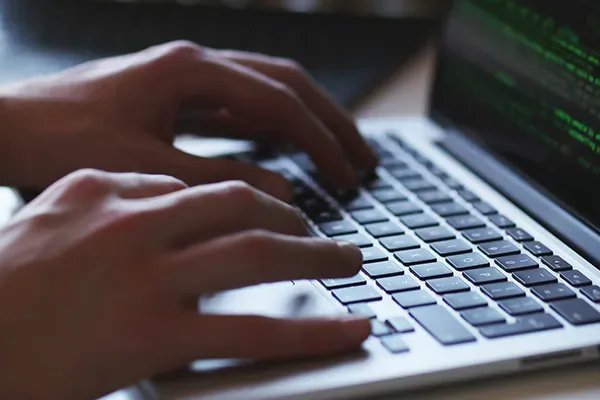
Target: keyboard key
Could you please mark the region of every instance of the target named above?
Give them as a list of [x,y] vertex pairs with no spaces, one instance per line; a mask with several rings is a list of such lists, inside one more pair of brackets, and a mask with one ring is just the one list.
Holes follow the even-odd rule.
[[442,217],[446,218],[449,217],[469,214],[468,210],[460,204],[454,203],[446,203],[432,206],[432,210]]
[[392,187],[389,182],[388,182],[380,177],[376,176],[369,176],[364,179],[362,183],[363,187],[370,191],[376,190],[387,189],[391,189]]
[[466,201],[470,203],[478,202],[480,200],[479,197],[470,191],[465,189],[463,189],[458,191],[458,194]]
[[323,223],[328,222],[339,221],[343,219],[343,217],[338,211],[332,210],[323,210],[312,213],[306,213],[315,223]]
[[541,257],[542,256],[548,256],[553,254],[553,253],[550,249],[540,242],[534,241],[535,242],[530,242],[524,243],[524,248],[529,251],[535,256]]
[[442,306],[437,305],[433,306],[423,307],[412,309],[409,314],[428,332],[439,342],[444,345],[453,345],[476,341],[476,339],[471,333]]
[[387,323],[392,329],[394,331],[398,333],[407,333],[414,332],[414,328],[411,324],[407,318],[401,317],[395,317],[397,318],[392,318],[387,321]]
[[573,269],[571,265],[559,256],[554,255],[542,257],[542,262],[553,270],[553,271],[558,272],[565,271]]
[[461,292],[470,290],[470,287],[463,281],[457,277],[452,277],[448,278],[444,278],[427,281],[427,286],[437,294],[442,295],[453,293]]
[[431,245],[432,249],[441,256],[444,257],[471,252],[472,250],[470,246],[464,241],[459,239],[454,239],[456,240],[452,240],[436,243]]
[[452,198],[447,194],[438,190],[433,190],[431,191],[427,191],[418,193],[417,195],[420,200],[429,205],[442,203],[451,202]]
[[464,276],[471,282],[476,285],[481,285],[494,283],[498,283],[507,281],[507,277],[501,273],[498,269],[491,267],[493,268],[482,268],[470,270],[463,273]]
[[453,276],[453,272],[442,263],[437,262],[433,263],[419,265],[410,267],[410,271],[421,280],[426,280]]
[[479,309],[469,310],[461,313],[461,315],[467,322],[473,326],[478,327],[487,325],[503,323],[507,320],[496,310],[491,308],[481,308]]
[[366,236],[362,234],[350,234],[352,235],[348,235],[340,236],[336,237],[336,240],[351,243],[359,247],[371,247],[373,244],[372,240],[370,239]]
[[408,180],[413,179],[418,179],[422,177],[418,172],[410,168],[406,168],[404,169],[400,169],[390,170],[389,173],[395,178],[400,181]]
[[395,277],[384,278],[377,280],[378,286],[382,288],[387,293],[391,293],[407,291],[419,289],[420,285],[412,278],[408,276],[393,276]]
[[404,194],[395,189],[383,189],[381,190],[376,190],[371,193],[375,199],[382,203],[390,203],[396,201],[402,201],[407,199]]
[[403,293],[398,293],[392,296],[393,300],[401,306],[402,308],[407,309],[424,306],[436,304],[436,300],[427,292],[423,290],[416,290]]
[[346,287],[362,285],[366,284],[366,280],[360,275],[356,275],[349,278],[342,278],[322,279],[321,282],[327,289],[334,289]]
[[327,236],[332,237],[343,235],[358,233],[358,231],[356,227],[348,221],[341,221],[337,222],[332,222],[320,224],[318,225],[320,230]]
[[544,311],[544,308],[533,299],[529,297],[525,297],[521,298],[517,298],[502,301],[498,303],[501,308],[511,316],[518,316],[522,315],[535,313]]
[[372,236],[376,238],[380,238],[388,236],[392,236],[401,235],[404,233],[403,229],[397,223],[393,222],[385,222],[381,223],[371,224],[365,226],[366,231]]
[[572,299],[568,300],[555,302],[551,304],[551,308],[571,324],[576,326],[590,324],[600,322],[600,313],[586,302],[581,299]]
[[490,221],[494,224],[499,228],[503,229],[512,228],[516,226],[513,221],[502,215],[498,214],[497,215],[493,215],[489,216]]
[[390,261],[384,261],[386,262],[381,262],[366,264],[363,267],[364,272],[370,277],[375,279],[389,276],[400,275],[404,274],[404,270],[394,263]]
[[552,284],[541,286],[534,287],[532,290],[532,293],[542,300],[546,302],[550,302],[554,301],[567,299],[576,297],[576,294],[565,285],[560,283]]
[[501,300],[510,298],[519,297],[525,296],[525,292],[514,283],[510,282],[504,282],[502,283],[490,284],[482,286],[481,291],[493,300]]
[[454,269],[461,271],[489,266],[489,262],[485,259],[479,254],[475,253],[471,253],[467,254],[449,257],[447,260]]
[[499,257],[509,255],[515,254],[519,254],[520,250],[513,244],[509,242],[504,240],[504,241],[485,243],[478,246],[479,250],[483,252],[487,256],[491,258]]
[[388,217],[382,212],[376,209],[366,210],[356,211],[351,213],[352,218],[362,225],[367,224],[388,221]]
[[516,255],[501,257],[495,260],[496,264],[497,264],[503,269],[508,272],[513,272],[521,270],[528,269],[537,268],[538,266],[537,262],[527,255],[525,253]]
[[391,203],[386,205],[387,209],[393,214],[398,217],[416,214],[422,213],[423,211],[421,208],[410,201],[404,201],[400,202]]
[[464,230],[468,229],[481,228],[485,227],[485,223],[478,218],[474,216],[470,215],[461,216],[451,217],[447,219],[448,224],[454,228],[458,230]]
[[363,210],[370,209],[374,208],[373,204],[363,195],[359,195],[350,199],[346,199],[338,200],[342,208],[349,212]]
[[406,250],[419,248],[420,245],[413,237],[405,235],[401,235],[392,237],[384,238],[380,240],[381,245],[389,251],[393,252],[396,251]]
[[600,286],[594,285],[595,286],[591,286],[585,287],[580,290],[587,298],[596,303],[600,303]]
[[522,271],[514,273],[513,276],[517,282],[527,287],[546,284],[555,283],[557,282],[557,278],[545,269],[541,268],[537,268],[537,269]]
[[444,296],[444,301],[449,305],[455,310],[459,311],[467,309],[487,306],[487,302],[482,296],[477,293],[473,292],[467,292],[461,293],[451,294]]
[[358,304],[353,304],[348,306],[348,309],[350,313],[357,315],[362,317],[371,319],[376,318],[376,314],[373,310],[368,304],[364,303],[356,303]]
[[413,192],[425,191],[437,189],[435,185],[429,181],[424,179],[411,179],[407,180],[401,181],[405,188]]
[[453,178],[448,176],[449,177],[444,178],[443,180],[444,182],[450,189],[455,190],[460,190],[464,188],[462,184],[460,182]]
[[480,228],[476,229],[468,230],[463,232],[463,236],[473,244],[478,244],[486,242],[502,240],[502,236],[493,229],[489,228]]
[[361,303],[365,302],[381,300],[382,296],[370,285],[364,285],[360,286],[338,289],[332,291],[335,298],[343,304],[346,305],[354,303]]
[[406,216],[399,219],[404,225],[410,229],[416,229],[430,227],[439,225],[438,221],[433,218],[427,214],[418,214],[414,215]]
[[398,354],[408,352],[410,351],[403,338],[403,335],[399,334],[395,334],[397,335],[392,335],[384,337],[381,340],[382,345],[389,351],[394,354]]
[[488,215],[497,214],[497,210],[487,203],[482,201],[477,202],[473,203],[473,207],[482,214],[488,216]]
[[373,319],[369,322],[371,322],[371,335],[377,337],[381,337],[390,334],[391,332],[390,328],[386,325],[380,321],[376,319]]
[[408,165],[403,161],[396,158],[391,158],[389,159],[383,160],[379,163],[383,166],[391,170],[396,169],[403,169],[408,168]]
[[552,316],[548,314],[541,313],[517,318],[516,323],[510,324],[493,325],[484,327],[480,329],[480,333],[484,336],[490,339],[499,338],[518,335],[549,330],[562,328],[562,325]]
[[566,281],[573,287],[580,287],[585,286],[592,285],[592,281],[586,276],[577,270],[571,270],[569,271],[565,271],[560,274],[560,277]]
[[407,266],[432,262],[434,262],[436,259],[430,252],[424,249],[417,249],[411,250],[396,252],[394,255],[401,263]]
[[372,247],[368,248],[365,248],[361,249],[362,254],[363,258],[363,264],[374,262],[384,261],[388,260],[388,255],[384,253],[381,249]]
[[421,239],[427,243],[435,242],[445,240],[454,239],[455,235],[448,229],[444,227],[434,227],[430,228],[426,228],[415,231],[416,235]]
[[516,241],[520,242],[533,241],[534,239],[531,235],[522,229],[518,228],[512,228],[507,230],[507,233]]

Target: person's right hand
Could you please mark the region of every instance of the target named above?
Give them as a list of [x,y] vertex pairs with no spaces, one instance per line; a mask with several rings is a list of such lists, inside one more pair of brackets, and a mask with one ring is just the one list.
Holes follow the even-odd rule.
[[198,359],[227,358],[263,359],[345,352],[358,347],[370,334],[369,321],[342,317],[336,319],[286,320],[255,316],[207,315],[190,306],[198,296],[259,283],[294,279],[352,276],[361,266],[361,252],[352,245],[308,237],[302,220],[293,208],[242,183],[232,182],[187,189],[181,181],[165,176],[105,173],[87,170],[78,172],[58,182],[20,212],[0,234],[0,398],[55,399],[87,399],[97,397],[158,373],[163,373]]

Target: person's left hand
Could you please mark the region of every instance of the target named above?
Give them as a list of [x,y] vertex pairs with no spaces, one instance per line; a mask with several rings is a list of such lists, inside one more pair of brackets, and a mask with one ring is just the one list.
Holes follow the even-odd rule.
[[293,62],[254,54],[208,49],[189,42],[175,42],[151,48],[136,54],[92,62],[49,76],[11,85],[0,89],[0,156],[2,167],[1,184],[38,189],[44,188],[68,173],[81,168],[94,168],[109,171],[171,174],[191,185],[238,179],[242,180],[281,199],[287,199],[290,194],[289,184],[279,175],[231,160],[198,158],[176,150],[173,145],[177,125],[184,113],[187,128],[219,127],[245,139],[256,139],[268,134],[271,139],[292,142],[311,156],[329,182],[342,188],[350,188],[357,183],[357,171],[374,169],[377,163],[376,158],[360,135],[353,121]]

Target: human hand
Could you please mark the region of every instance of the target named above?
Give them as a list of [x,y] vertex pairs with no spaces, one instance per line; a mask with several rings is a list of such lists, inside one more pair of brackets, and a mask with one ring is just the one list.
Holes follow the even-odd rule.
[[346,189],[356,184],[356,170],[373,170],[377,162],[349,116],[329,99],[297,65],[290,61],[247,53],[207,49],[188,42],[173,42],[130,55],[92,62],[53,75],[11,85],[0,89],[0,118],[5,131],[0,139],[3,170],[11,172],[3,184],[36,189],[43,188],[65,175],[80,168],[93,168],[117,172],[161,173],[177,177],[192,185],[230,180],[242,180],[281,199],[288,199],[291,189],[282,177],[256,167],[229,160],[209,160],[188,155],[173,148],[176,126],[182,123],[191,131],[218,127],[225,135],[251,139],[269,139],[294,143],[312,157],[330,183]]
[[171,177],[80,171],[57,182],[18,214],[0,233],[0,359],[3,367],[0,376],[0,397],[8,399],[82,399],[95,398],[153,375],[184,366],[193,360],[220,358],[265,359],[335,353],[357,348],[370,332],[368,320],[334,319],[289,320],[252,316],[215,315],[199,314],[194,305],[200,295],[266,282],[323,277],[352,276],[361,266],[361,252],[352,245],[309,238],[302,220],[293,208],[242,183],[230,182],[186,189],[183,183]]

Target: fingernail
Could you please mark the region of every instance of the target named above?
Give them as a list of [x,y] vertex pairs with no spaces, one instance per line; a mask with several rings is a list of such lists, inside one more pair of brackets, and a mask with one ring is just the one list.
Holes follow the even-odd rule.
[[352,244],[348,242],[338,241],[337,243],[342,255],[350,264],[360,266],[362,265],[362,254],[358,246]]
[[367,339],[371,333],[371,329],[370,320],[363,318],[357,318],[351,317],[342,321],[342,325],[343,333],[348,342],[355,342],[360,343]]

